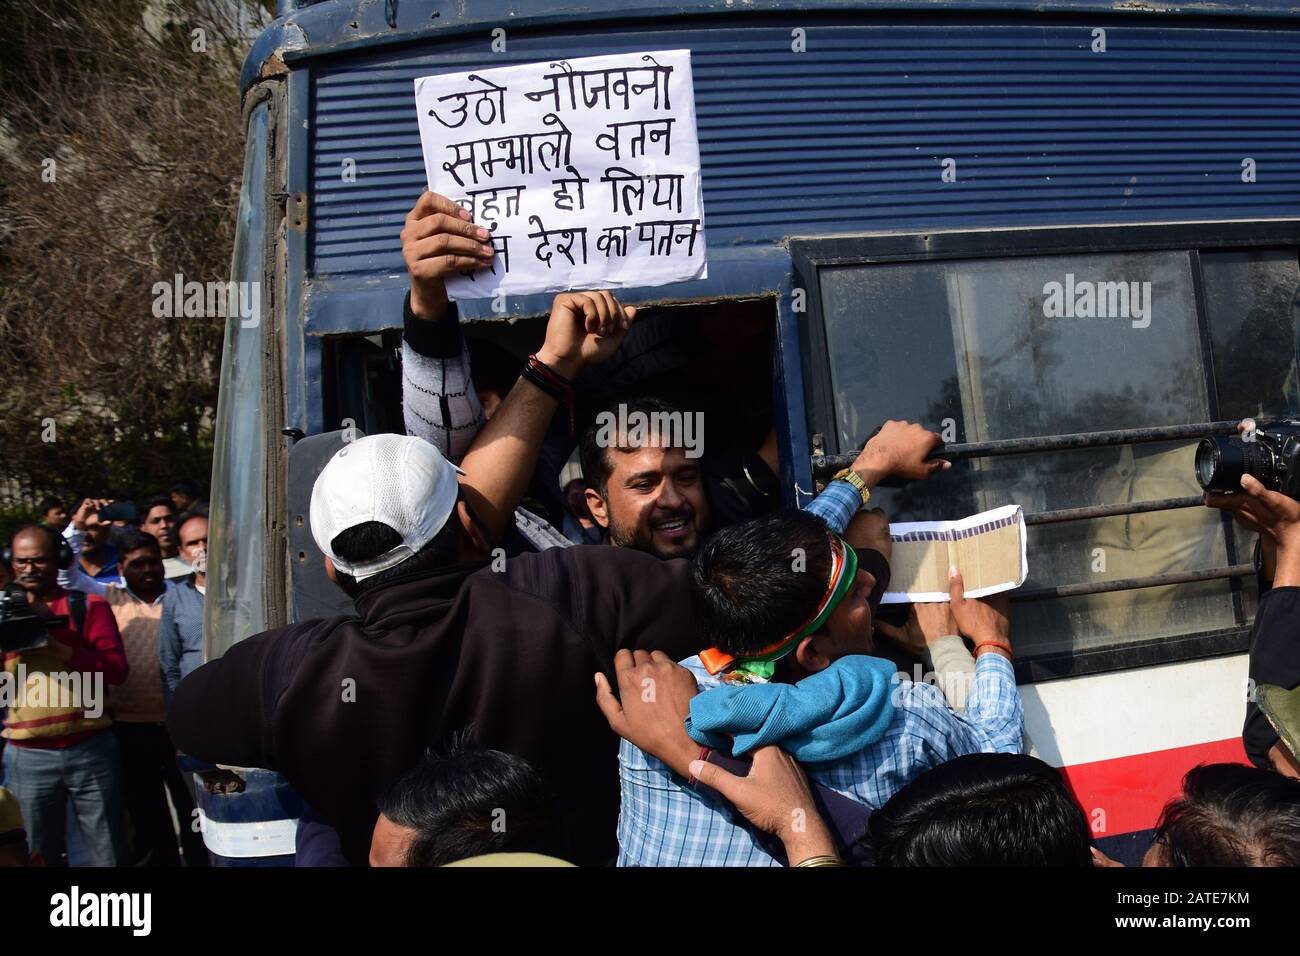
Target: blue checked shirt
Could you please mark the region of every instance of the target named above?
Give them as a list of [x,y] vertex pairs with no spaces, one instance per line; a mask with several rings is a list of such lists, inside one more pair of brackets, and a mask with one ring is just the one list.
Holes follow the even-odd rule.
[[[896,711],[883,739],[845,760],[808,769],[810,776],[833,790],[874,808],[880,808],[894,793],[924,771],[960,755],[977,752],[1021,753],[1024,717],[1011,663],[999,655],[986,653],[978,658],[965,712],[961,716],[951,710],[936,686],[904,680],[899,674],[892,692]],[[778,862],[763,850],[731,805],[697,794],[658,760],[623,740],[620,747],[621,807],[618,828],[620,866],[779,866]],[[841,535],[862,501],[857,491],[846,482],[833,482],[805,509],[821,517]],[[702,693],[718,685],[719,681],[707,673],[696,656],[681,663],[693,672]]]
[[857,489],[847,481],[836,480],[829,483],[821,493],[808,504],[804,510],[819,517],[838,534],[843,535],[849,523],[862,505],[862,499]]

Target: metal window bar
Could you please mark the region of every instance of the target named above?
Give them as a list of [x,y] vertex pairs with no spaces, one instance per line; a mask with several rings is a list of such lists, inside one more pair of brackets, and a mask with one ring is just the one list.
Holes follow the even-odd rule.
[[[1024,454],[1146,443],[1236,434],[1238,421],[1228,421],[1108,431],[1073,433],[1060,435],[945,445],[936,450],[935,456],[951,460]],[[814,478],[825,479],[851,465],[859,453],[860,449],[846,454],[832,455],[813,455],[811,461]]]
[[1161,573],[1149,576],[1037,588],[1021,588],[1011,592],[1010,599],[1014,602],[1021,602],[1113,592],[1247,576],[1253,574],[1255,569],[1250,563],[1199,570]]
[[[1236,420],[1172,426],[1118,430],[946,445],[936,450],[935,456],[951,460],[1081,449],[1237,434]],[[1019,602],[1087,595],[1247,576],[1255,572],[1252,564],[1237,564],[1207,569],[1164,573],[1140,577],[1016,590],[1010,598]],[[1178,509],[1203,505],[1201,496],[1182,497],[1031,513],[1025,515],[1026,525],[1039,525]],[[836,472],[852,464],[857,455],[857,451],[848,454],[812,456],[812,468],[815,478],[827,479]]]
[[1188,496],[1146,501],[1132,502],[1030,513],[1024,516],[1026,525],[1041,525],[1079,520],[1136,514],[1201,506],[1205,503],[1202,496]]

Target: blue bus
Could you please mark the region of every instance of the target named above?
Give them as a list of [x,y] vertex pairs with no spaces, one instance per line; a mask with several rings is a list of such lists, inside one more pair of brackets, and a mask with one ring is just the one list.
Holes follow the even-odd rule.
[[[212,483],[212,542],[204,653],[214,658],[239,639],[337,606],[321,581],[293,452],[300,439],[341,428],[401,432],[398,346],[406,278],[397,234],[425,183],[412,86],[418,76],[584,56],[689,47],[692,57],[707,226],[709,277],[668,287],[622,290],[621,301],[710,324],[722,302],[768,329],[762,374],[788,502],[800,506],[884,418],[909,418],[942,433],[959,465],[937,482],[882,494],[890,518],[952,518],[1015,502],[1027,513],[1030,576],[1013,604],[1030,750],[1064,771],[1106,853],[1133,861],[1185,769],[1204,760],[1243,760],[1239,734],[1248,690],[1245,653],[1256,600],[1250,538],[1201,503],[1191,459],[1196,440],[1244,416],[1300,417],[1295,348],[1300,258],[1300,2],[1254,0],[1195,3],[990,0],[639,0],[618,4],[557,0],[283,0],[242,70],[246,149],[233,279],[257,284],[260,322],[229,321],[223,358]],[[210,847],[233,860],[281,859],[292,849],[293,797],[271,778],[252,816],[205,796]],[[503,322],[486,300],[460,303],[466,335],[525,353],[539,339],[550,296],[510,297]]]

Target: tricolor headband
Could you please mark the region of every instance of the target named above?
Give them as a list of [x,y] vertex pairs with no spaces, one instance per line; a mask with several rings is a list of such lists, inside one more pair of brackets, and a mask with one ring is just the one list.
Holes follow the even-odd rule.
[[706,649],[699,654],[701,662],[710,674],[716,674],[725,669],[768,680],[774,672],[774,663],[793,650],[801,639],[820,630],[852,588],[856,578],[858,562],[855,550],[833,532],[829,534],[832,560],[827,588],[812,616],[793,632],[752,654],[738,657],[728,654],[717,647]]

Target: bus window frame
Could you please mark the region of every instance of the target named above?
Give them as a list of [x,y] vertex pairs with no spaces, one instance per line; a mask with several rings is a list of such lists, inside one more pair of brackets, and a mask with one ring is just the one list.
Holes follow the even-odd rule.
[[[282,307],[286,278],[281,263],[281,223],[285,219],[283,150],[276,145],[284,142],[287,119],[283,88],[279,81],[266,81],[246,93],[243,106],[244,151],[249,148],[250,125],[259,113],[265,116],[266,132],[261,147],[264,166],[261,182],[241,182],[241,203],[247,186],[255,197],[261,229],[247,240],[250,254],[260,265],[253,277],[239,273],[242,282],[254,278],[259,284],[259,321],[256,327],[239,329],[260,359],[258,366],[262,379],[256,413],[263,466],[261,478],[262,502],[253,525],[241,525],[236,532],[239,538],[257,539],[262,572],[256,576],[258,612],[235,632],[229,628],[238,621],[234,603],[217,583],[224,562],[237,559],[236,538],[220,531],[232,492],[227,474],[218,471],[228,456],[215,449],[210,487],[213,530],[210,548],[209,581],[204,616],[203,662],[216,659],[247,637],[285,625],[289,620],[285,582],[289,575],[285,493],[287,452],[283,430],[285,422],[285,326]],[[226,407],[249,396],[223,387],[214,424],[214,442],[229,438],[222,428],[223,416],[238,415],[244,406]],[[231,352],[223,341],[221,382],[227,383],[226,363],[235,361],[238,345]],[[232,268],[232,278],[237,274],[237,263]]]
[[[806,321],[798,324],[808,435],[821,437],[822,448],[807,449],[812,454],[849,452],[839,445],[820,286],[821,268],[889,263],[1158,251],[1187,252],[1191,258],[1193,287],[1198,311],[1199,342],[1212,420],[1219,417],[1209,329],[1198,259],[1202,251],[1282,247],[1295,249],[1300,258],[1300,219],[1121,224],[900,232],[827,237],[792,237],[789,243],[795,289],[806,292]],[[1018,683],[1027,683],[1244,653],[1249,650],[1250,620],[1236,626],[1064,652],[1055,652],[1019,658],[1015,664]],[[1234,579],[1233,609],[1241,608],[1237,584]],[[1232,535],[1228,535],[1230,560]]]

